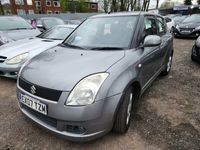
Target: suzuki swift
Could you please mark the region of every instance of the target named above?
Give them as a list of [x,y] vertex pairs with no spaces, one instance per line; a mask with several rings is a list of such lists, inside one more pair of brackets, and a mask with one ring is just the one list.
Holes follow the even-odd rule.
[[89,18],[70,34],[63,43],[40,54],[29,61],[26,62],[20,71],[17,84],[17,95],[20,108],[23,113],[29,118],[43,127],[72,141],[86,141],[94,139],[103,135],[112,130],[121,133],[125,133],[129,128],[133,107],[147,87],[155,80],[158,75],[167,75],[170,71],[172,63],[173,49],[173,39],[171,34],[167,32],[166,22],[163,17],[154,14],[144,13],[113,13],[94,16]]

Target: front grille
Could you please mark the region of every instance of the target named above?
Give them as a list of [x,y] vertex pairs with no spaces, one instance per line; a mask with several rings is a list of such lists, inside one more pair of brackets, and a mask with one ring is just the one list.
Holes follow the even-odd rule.
[[[52,101],[58,101],[62,93],[62,91],[55,90],[39,86],[31,83],[21,78],[19,78],[19,86],[26,91],[35,95],[36,96]],[[32,89],[33,85],[35,88],[35,92],[33,93]]]
[[23,109],[24,109],[29,113],[38,119],[42,121],[51,126],[56,128],[57,126],[57,120],[53,118],[46,116],[30,108],[23,104],[21,104]]
[[0,63],[3,63],[7,58],[8,57],[0,56]]

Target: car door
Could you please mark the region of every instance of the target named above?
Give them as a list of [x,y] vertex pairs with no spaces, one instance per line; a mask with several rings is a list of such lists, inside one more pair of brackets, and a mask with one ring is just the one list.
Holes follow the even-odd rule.
[[[158,66],[160,63],[160,46],[157,46],[153,47],[145,47],[140,51],[142,51],[141,56],[140,63],[138,67],[140,68],[140,80],[142,84],[143,88],[147,87],[148,84],[154,79],[155,75],[156,74],[158,70]],[[149,35],[159,35],[158,32],[158,27],[156,22],[156,18],[153,16],[145,16],[144,19],[143,36],[141,44],[143,42],[145,37]]]
[[157,16],[156,20],[158,28],[158,33],[161,38],[162,42],[160,46],[159,61],[158,60],[159,64],[158,62],[159,66],[158,64],[157,68],[158,66],[157,70],[159,70],[165,63],[166,57],[167,59],[168,50],[171,49],[172,35],[168,32],[167,31],[167,27],[165,21],[162,17],[158,16]]

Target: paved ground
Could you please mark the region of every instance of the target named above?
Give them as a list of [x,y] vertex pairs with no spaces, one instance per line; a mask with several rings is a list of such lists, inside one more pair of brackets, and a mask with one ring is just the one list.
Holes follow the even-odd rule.
[[142,104],[137,113],[133,118],[128,134],[122,135],[111,133],[95,141],[87,143],[73,143],[57,137],[40,128],[29,120],[23,117],[19,110],[16,100],[15,91],[16,86],[15,81],[3,78],[0,78],[0,149],[54,149],[68,149],[72,150],[77,149],[88,149],[86,150],[103,149],[113,150],[122,149],[141,150],[145,149],[156,150],[156,149],[185,150],[200,149],[200,65],[193,63],[190,59],[190,54],[191,48],[194,42],[193,40],[187,40],[175,39],[174,44],[175,50],[173,68],[171,74],[167,77],[157,79],[151,87],[145,93],[141,100]]

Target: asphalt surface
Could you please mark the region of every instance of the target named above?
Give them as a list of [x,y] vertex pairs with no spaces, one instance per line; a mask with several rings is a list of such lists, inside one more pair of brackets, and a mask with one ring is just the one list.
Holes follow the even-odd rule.
[[196,150],[200,149],[200,65],[191,61],[190,57],[192,45],[194,44],[194,40],[182,39],[175,39],[174,44],[175,54],[174,52],[173,67],[169,76],[165,77],[159,77],[141,98],[141,104],[136,113],[132,118],[132,122],[127,134],[121,135],[113,133],[112,132],[101,138],[87,143],[78,143],[70,142],[54,135],[41,128],[28,119],[23,116],[20,111],[16,99],[16,81],[4,78],[0,78],[0,150],[18,149],[20,150],[25,149],[29,150],[36,149],[48,150],[65,149],[73,150],[80,149],[88,150],[101,149],[116,150],[120,149],[131,150],[155,150],[159,149],[182,150]]

